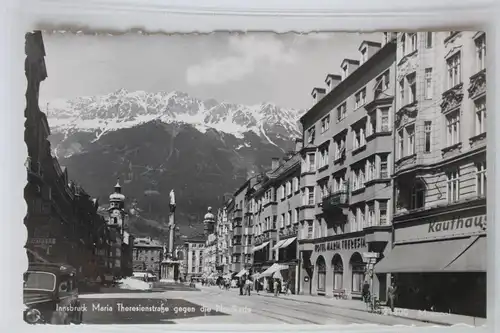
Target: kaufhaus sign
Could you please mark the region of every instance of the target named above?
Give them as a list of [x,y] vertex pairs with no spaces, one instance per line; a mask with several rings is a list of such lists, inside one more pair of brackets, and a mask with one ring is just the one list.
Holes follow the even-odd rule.
[[486,214],[469,215],[465,214],[460,216],[459,214],[447,217],[434,217],[420,220],[418,223],[410,224],[403,223],[399,225],[395,225],[396,228],[394,232],[394,241],[398,243],[401,242],[425,240],[437,239],[438,238],[445,239],[451,237],[457,237],[478,234],[482,234],[486,233],[487,225],[487,219]]
[[487,217],[486,215],[482,215],[473,217],[466,218],[454,217],[450,220],[444,221],[430,221],[428,224],[428,233],[438,233],[443,231],[464,230],[473,230],[473,229],[486,231]]
[[364,237],[359,237],[357,238],[347,239],[334,241],[315,244],[314,251],[317,252],[335,251],[340,250],[353,250],[362,248],[366,247],[366,242]]

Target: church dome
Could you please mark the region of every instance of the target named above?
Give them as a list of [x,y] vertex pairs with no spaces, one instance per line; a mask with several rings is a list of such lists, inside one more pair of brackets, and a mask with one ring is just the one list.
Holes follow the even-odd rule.
[[125,200],[125,196],[123,194],[119,193],[113,193],[109,196],[109,200],[112,201],[123,201]]
[[213,213],[211,213],[212,208],[210,207],[209,206],[208,211],[205,215],[204,218],[205,221],[215,220],[215,217]]

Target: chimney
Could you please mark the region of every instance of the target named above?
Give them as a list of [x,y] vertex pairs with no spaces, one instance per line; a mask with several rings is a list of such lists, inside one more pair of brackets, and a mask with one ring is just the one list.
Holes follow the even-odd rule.
[[274,170],[278,168],[280,164],[280,158],[276,157],[272,158],[272,160],[271,169]]
[[383,46],[384,46],[397,38],[397,33],[395,32],[384,32],[384,39],[382,47]]
[[300,151],[303,147],[303,140],[301,138],[297,138],[293,141],[295,141],[295,152],[300,152]]
[[341,79],[344,80],[353,72],[359,67],[359,61],[351,59],[344,59],[341,64],[341,69],[342,73],[341,75]]
[[313,97],[314,104],[318,103],[324,96],[326,92],[324,88],[320,88],[317,87],[313,88],[313,89],[311,93],[312,98]]
[[340,75],[332,74],[328,74],[325,80],[326,86],[327,84],[328,90],[329,92],[333,90],[341,81],[341,77]]
[[379,51],[382,45],[379,43],[371,41],[366,41],[365,39],[360,45],[358,49],[360,51],[361,55],[361,64],[365,62],[376,53]]

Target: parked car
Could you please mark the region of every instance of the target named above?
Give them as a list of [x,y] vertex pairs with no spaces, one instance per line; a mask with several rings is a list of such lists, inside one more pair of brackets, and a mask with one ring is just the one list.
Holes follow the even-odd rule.
[[83,315],[83,308],[78,298],[78,287],[76,277],[76,270],[72,267],[64,264],[42,263],[30,263],[27,271],[24,275],[24,284],[23,293],[24,303],[26,307],[23,317],[25,321],[31,324],[37,324],[41,323],[52,324],[81,324]]

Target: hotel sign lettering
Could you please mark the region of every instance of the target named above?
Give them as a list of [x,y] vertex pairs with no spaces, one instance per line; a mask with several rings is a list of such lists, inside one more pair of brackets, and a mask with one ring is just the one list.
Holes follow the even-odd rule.
[[487,219],[486,215],[479,215],[481,216],[470,217],[466,218],[454,217],[450,220],[446,221],[433,221],[429,222],[428,227],[428,233],[437,233],[447,231],[465,231],[473,229],[480,230],[486,230],[487,223]]
[[366,247],[365,237],[357,237],[359,238],[348,239],[328,242],[317,244],[315,244],[315,252],[335,251],[338,250],[351,250],[358,249]]

